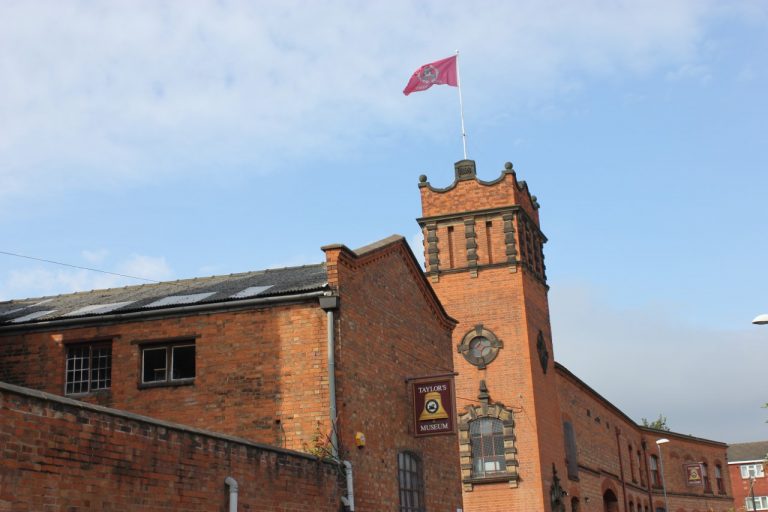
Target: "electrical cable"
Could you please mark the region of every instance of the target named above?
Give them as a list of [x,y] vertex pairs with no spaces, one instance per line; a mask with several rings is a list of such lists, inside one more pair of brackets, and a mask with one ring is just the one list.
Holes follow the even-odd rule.
[[38,261],[79,269],[117,276],[122,277],[156,283],[161,283],[161,281],[135,276],[86,267],[51,260],[29,256],[0,250],[0,254]]

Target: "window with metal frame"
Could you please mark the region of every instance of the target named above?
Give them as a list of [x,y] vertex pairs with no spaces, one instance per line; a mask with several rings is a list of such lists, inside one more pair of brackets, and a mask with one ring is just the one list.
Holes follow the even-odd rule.
[[141,383],[149,385],[166,383],[187,382],[193,380],[196,374],[195,353],[195,344],[187,341],[170,344],[155,344],[143,346],[141,350],[142,369],[141,374]]
[[72,345],[67,348],[65,394],[83,394],[111,388],[112,351],[110,342],[100,342],[98,343],[88,343]]
[[419,458],[415,453],[404,451],[398,454],[398,473],[400,504],[400,512],[425,512],[423,477],[423,471],[421,462]]
[[478,478],[491,477],[506,473],[506,468],[503,429],[503,421],[493,418],[480,418],[470,422],[470,442],[472,458],[472,476]]
[[762,463],[755,463],[753,464],[744,464],[740,465],[740,470],[742,479],[759,478],[764,477],[764,468]]

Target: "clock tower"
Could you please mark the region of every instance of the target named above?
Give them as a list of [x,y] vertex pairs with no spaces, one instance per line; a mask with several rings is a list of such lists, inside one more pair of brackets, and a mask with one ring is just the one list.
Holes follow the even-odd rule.
[[456,162],[454,182],[445,188],[432,187],[425,176],[419,177],[423,216],[418,219],[424,238],[426,275],[449,314],[459,322],[454,331],[454,355],[461,466],[465,511],[564,511],[558,475],[565,474],[565,455],[561,416],[556,385],[543,249],[546,239],[539,225],[539,205],[524,181],[519,181],[510,162],[496,179],[488,182],[478,179],[474,160]]

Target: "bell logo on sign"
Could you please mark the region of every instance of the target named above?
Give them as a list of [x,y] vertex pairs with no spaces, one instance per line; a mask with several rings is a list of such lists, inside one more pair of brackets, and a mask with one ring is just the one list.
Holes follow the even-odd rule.
[[450,434],[455,432],[453,379],[449,377],[431,378],[414,379],[412,385],[414,432],[415,437],[443,434]]
[[419,421],[442,419],[446,419],[449,417],[442,404],[440,392],[430,392],[425,395],[425,402],[423,411],[419,417]]

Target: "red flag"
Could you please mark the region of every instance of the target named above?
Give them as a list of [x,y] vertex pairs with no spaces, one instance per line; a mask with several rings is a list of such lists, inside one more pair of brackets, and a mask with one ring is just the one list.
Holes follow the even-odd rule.
[[415,91],[423,91],[428,89],[433,85],[437,85],[444,84],[452,86],[458,86],[457,60],[457,56],[454,56],[424,65],[414,72],[403,92],[406,96]]

